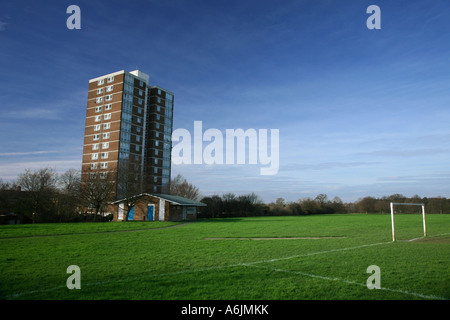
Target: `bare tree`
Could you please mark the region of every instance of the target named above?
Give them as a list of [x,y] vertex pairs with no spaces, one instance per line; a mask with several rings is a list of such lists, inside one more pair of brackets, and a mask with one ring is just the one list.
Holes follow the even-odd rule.
[[170,194],[175,195],[181,196],[192,200],[199,201],[201,195],[199,189],[192,184],[187,181],[181,174],[178,174],[175,178],[171,180],[170,185]]
[[0,178],[0,191],[8,190],[12,190],[17,189],[17,186],[15,182],[9,183],[11,182],[4,182],[2,178]]
[[357,205],[359,212],[364,213],[374,213],[375,211],[375,205],[377,201],[375,198],[368,196],[358,200]]
[[80,191],[81,183],[81,174],[80,170],[72,169],[67,170],[65,173],[60,175],[59,180],[59,186],[62,192],[66,194],[77,195],[79,195]]
[[77,220],[81,211],[82,206],[81,193],[81,174],[80,170],[70,169],[59,176],[58,183],[59,188],[58,201],[58,219],[61,221],[69,221],[73,219]]
[[103,214],[104,210],[111,201],[115,200],[116,183],[115,178],[115,172],[111,171],[107,172],[107,171],[96,170],[98,171],[92,171],[88,173],[83,177],[81,185],[81,198],[84,205],[90,209],[93,209],[95,214],[94,221],[99,213]]
[[30,169],[26,169],[25,172],[18,177],[17,184],[23,191],[29,191],[32,209],[32,217],[33,223],[35,223],[40,213],[47,211],[52,204],[52,199],[55,195],[58,175],[51,168],[44,168],[33,172]]
[[118,198],[123,199],[126,204],[127,208],[124,219],[126,221],[128,221],[130,211],[135,205],[138,198],[135,196],[143,192],[142,186],[143,184],[141,170],[140,171],[141,166],[135,163],[126,161],[121,163],[118,168],[117,174],[118,192]]

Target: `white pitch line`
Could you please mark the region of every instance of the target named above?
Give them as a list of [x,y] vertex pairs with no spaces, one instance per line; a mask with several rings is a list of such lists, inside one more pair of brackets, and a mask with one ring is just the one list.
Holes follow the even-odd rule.
[[[142,276],[132,277],[121,279],[110,280],[94,282],[88,283],[86,284],[82,282],[82,288],[88,286],[93,286],[122,282],[140,280],[147,278],[162,277],[182,274],[202,272],[207,271],[216,270],[233,267],[251,266],[252,265],[270,262],[274,262],[283,260],[287,260],[300,257],[305,257],[314,255],[325,254],[333,252],[337,252],[356,249],[374,246],[379,245],[390,244],[394,242],[382,242],[384,243],[379,243],[363,245],[354,247],[343,248],[309,253],[292,256],[288,257],[244,263],[240,263],[222,266],[215,266],[202,268],[191,270],[184,270],[172,272],[155,274],[149,274]],[[17,298],[24,295],[41,293],[53,291],[59,289],[64,289],[64,286],[57,287],[38,290],[34,290],[25,292],[21,292],[7,296],[7,299],[12,299]]]
[[251,265],[263,263],[274,262],[278,261],[294,259],[295,258],[312,256],[316,255],[325,254],[344,251],[357,249],[387,244],[391,244],[394,242],[384,242],[380,243],[377,243],[358,246],[352,247],[343,248],[328,250],[310,253],[301,254],[282,258],[278,258],[253,262],[247,263],[242,263],[242,265]]
[[430,238],[435,237],[450,235],[450,233],[442,233],[444,234],[440,234],[429,236],[423,236],[416,238],[405,240],[396,240],[399,242],[413,242],[417,240]]
[[[286,257],[267,260],[263,260],[254,262],[242,263],[220,266],[215,266],[190,270],[184,270],[173,272],[147,275],[143,276],[133,277],[123,279],[109,280],[92,283],[82,284],[82,287],[88,286],[108,284],[110,283],[131,281],[136,280],[141,280],[147,278],[161,277],[174,275],[200,272],[223,269],[225,268],[247,266],[254,266],[257,264],[287,260],[302,257],[306,257],[310,256],[357,249],[395,243],[390,241],[391,242],[384,242],[344,248],[335,249],[303,254]],[[13,299],[24,295],[31,294],[42,293],[64,288],[64,286],[57,287],[40,290],[36,290],[18,293],[7,296],[7,299]],[[386,288],[381,288],[384,290],[409,294],[411,294],[405,291]],[[414,294],[419,297],[431,297],[419,294]],[[450,233],[437,235],[436,236],[446,235]],[[437,299],[446,299],[444,298],[434,297]],[[322,276],[313,276],[319,278]],[[341,280],[344,282],[348,280]],[[329,278],[330,280],[335,278]],[[347,283],[353,283],[352,281]],[[355,282],[354,284],[359,284]]]
[[[338,278],[334,278],[323,276],[306,273],[298,271],[287,270],[283,269],[266,267],[253,265],[248,265],[249,267],[253,267],[257,268],[266,269],[273,271],[287,273],[295,274],[308,277],[324,280],[342,282],[348,284],[356,285],[364,287],[367,287],[367,284],[357,282],[349,280]],[[405,290],[380,287],[381,288],[376,290],[382,290],[409,295],[421,298],[437,300],[448,300],[442,297],[431,295],[427,295],[419,293],[406,291]]]

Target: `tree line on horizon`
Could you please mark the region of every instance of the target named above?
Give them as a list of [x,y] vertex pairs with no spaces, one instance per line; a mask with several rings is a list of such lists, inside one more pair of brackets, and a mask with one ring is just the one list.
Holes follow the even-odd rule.
[[[85,183],[81,184],[81,174],[79,170],[71,169],[61,175],[49,168],[44,168],[35,171],[27,170],[19,176],[17,180],[11,183],[0,180],[0,215],[14,213],[20,217],[22,223],[51,222],[108,221],[112,220],[112,215],[104,216],[104,209],[110,202],[116,200],[110,197],[112,185],[108,179],[97,176]],[[450,199],[443,197],[421,197],[417,195],[409,197],[400,194],[396,194],[379,198],[368,196],[349,203],[344,203],[338,196],[330,200],[326,194],[320,194],[313,198],[308,197],[288,202],[281,197],[270,203],[264,203],[260,197],[253,192],[245,195],[237,195],[231,192],[222,195],[202,196],[198,188],[186,180],[182,175],[178,174],[175,178],[171,179],[169,193],[205,203],[208,206],[201,208],[197,218],[215,218],[261,216],[304,215],[346,213],[390,213],[390,202],[409,203],[423,203],[426,207],[426,212],[439,214],[450,213]],[[399,206],[395,208],[396,213],[419,213],[420,209],[415,206]],[[85,208],[90,208],[89,213]]]
[[[427,214],[432,213],[441,214],[446,213],[450,213],[450,199],[443,197],[422,198],[418,196],[408,197],[400,194],[396,194],[379,198],[369,196],[359,199],[354,202],[344,203],[338,196],[330,200],[326,194],[320,194],[313,198],[308,197],[294,201],[286,202],[284,198],[278,198],[276,201],[266,204],[254,193],[238,196],[232,193],[227,193],[222,196],[216,195],[205,197],[200,201],[208,205],[203,209],[200,217],[206,218],[273,215],[277,216],[292,215],[301,215],[349,213],[385,214],[390,213],[390,202],[403,203],[421,203],[425,204]],[[421,213],[420,207],[414,206],[396,206],[394,212],[408,214]]]
[[[125,199],[128,207],[134,206],[136,200],[135,196],[143,192],[143,177],[137,175],[133,165],[132,171],[125,167],[109,172],[99,170],[90,172],[82,179],[80,170],[70,169],[60,175],[50,168],[39,169],[34,171],[27,169],[13,182],[4,182],[0,177],[0,216],[12,214],[20,218],[21,223],[108,221],[113,219],[113,215],[108,213],[108,208],[114,200]],[[189,183],[179,174],[170,182],[169,194],[180,195],[192,199],[198,197],[199,193],[198,188]]]

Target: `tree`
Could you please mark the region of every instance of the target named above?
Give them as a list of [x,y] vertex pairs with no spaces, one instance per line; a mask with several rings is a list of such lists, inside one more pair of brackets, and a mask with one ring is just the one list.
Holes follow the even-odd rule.
[[119,165],[117,173],[118,193],[117,197],[124,201],[127,207],[126,213],[125,214],[124,221],[128,221],[129,214],[134,206],[135,206],[138,199],[139,198],[135,197],[143,192],[143,181],[141,171],[141,167],[139,164],[127,161],[124,161]]
[[292,207],[292,205],[286,203],[284,198],[280,197],[275,200],[275,202],[270,203],[268,206],[272,214],[277,215],[288,215],[293,214]]
[[334,197],[332,201],[330,206],[331,206],[333,213],[346,213],[346,210],[345,206],[340,198],[336,196],[337,197]]
[[35,223],[42,213],[51,211],[55,194],[56,194],[57,176],[58,176],[51,168],[44,168],[33,172],[30,169],[26,169],[25,172],[18,177],[17,184],[23,191],[29,191],[29,198],[31,202],[33,223]]
[[69,194],[78,196],[80,192],[81,182],[81,174],[80,170],[73,169],[69,169],[69,170],[59,176],[59,187],[62,192],[66,194]]
[[375,205],[377,201],[375,198],[371,197],[367,196],[369,197],[365,197],[357,202],[357,207],[360,213],[374,213],[375,211]]
[[0,178],[0,191],[9,190],[17,189],[17,187],[16,183],[4,182],[2,178]]
[[96,221],[96,217],[99,213],[103,213],[109,202],[114,201],[115,199],[116,184],[115,181],[115,172],[111,171],[107,172],[105,171],[96,170],[87,173],[83,178],[81,185],[81,199],[83,204],[89,209],[93,209],[95,214],[94,219]]
[[263,204],[264,203],[263,200],[255,193],[253,192],[247,195],[246,196],[248,200],[249,200],[251,204],[255,205],[259,204]]
[[318,203],[319,209],[319,213],[326,214],[333,213],[333,209],[332,208],[331,203],[328,199],[328,196],[325,194],[318,194],[314,200],[315,201]]
[[204,217],[209,217],[214,218],[218,215],[223,212],[223,206],[222,199],[219,195],[214,195],[209,197],[205,197],[200,201],[203,203],[207,205],[207,207],[201,212],[206,216]]
[[275,202],[275,206],[280,209],[283,209],[284,208],[286,204],[285,203],[285,199],[281,197],[280,197],[278,198],[277,198]]
[[0,214],[3,214],[12,212],[16,211],[15,201],[15,197],[11,196],[12,194],[20,192],[17,187],[14,183],[4,182],[0,177]]
[[319,202],[312,199],[308,197],[301,200],[300,202],[302,210],[305,214],[316,214],[320,212],[320,207]]
[[291,214],[296,215],[300,215],[304,214],[302,207],[300,203],[301,202],[291,202],[288,204],[288,208],[291,213]]
[[58,202],[58,217],[60,221],[69,221],[78,219],[81,209],[82,204],[81,200],[81,174],[80,170],[70,169],[59,176],[58,183],[59,187]]
[[192,184],[187,181],[181,174],[178,174],[170,183],[170,188],[169,192],[171,195],[175,195],[187,198],[195,201],[199,201],[200,197],[200,193],[199,189]]

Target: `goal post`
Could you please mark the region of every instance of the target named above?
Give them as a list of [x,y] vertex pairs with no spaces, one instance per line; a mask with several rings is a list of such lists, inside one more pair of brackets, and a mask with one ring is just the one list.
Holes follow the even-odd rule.
[[426,228],[425,209],[425,205],[422,203],[399,203],[391,202],[390,205],[391,214],[392,234],[393,241],[396,241],[395,232],[394,213],[394,205],[404,205],[421,206],[422,210],[423,226],[424,237],[426,237]]

